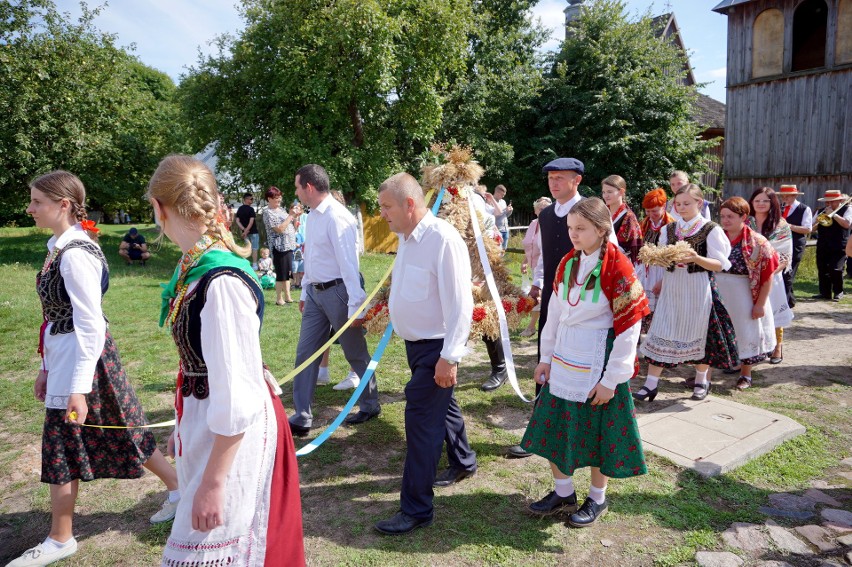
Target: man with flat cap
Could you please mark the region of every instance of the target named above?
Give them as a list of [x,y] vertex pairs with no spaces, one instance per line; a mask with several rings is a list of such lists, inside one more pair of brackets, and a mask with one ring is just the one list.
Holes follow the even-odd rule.
[[[578,191],[584,172],[584,164],[576,158],[558,158],[546,164],[541,171],[546,174],[550,192],[554,199],[553,203],[541,211],[538,218],[538,236],[541,253],[534,271],[530,297],[539,298],[541,306],[538,326],[539,332],[538,351],[537,355],[540,359],[540,334],[547,320],[548,305],[553,289],[553,280],[560,260],[574,248],[568,234],[566,218],[572,207],[583,198]],[[510,447],[508,455],[517,459],[532,455],[519,445]],[[536,394],[542,386],[536,383]]]
[[[427,209],[420,184],[408,173],[400,173],[386,180],[378,189],[380,210],[390,229],[399,236],[399,245],[393,271],[389,305],[390,319],[396,333],[404,340],[411,377],[405,388],[405,429],[407,450],[402,478],[400,509],[393,517],[374,524],[377,531],[389,535],[399,535],[433,524],[433,485],[446,486],[473,474],[477,468],[476,457],[467,440],[463,417],[453,394],[459,361],[466,352],[473,307],[471,289],[466,284],[471,281],[470,259],[466,245],[457,230],[444,220],[437,218]],[[449,468],[438,476],[437,467],[446,440]]]

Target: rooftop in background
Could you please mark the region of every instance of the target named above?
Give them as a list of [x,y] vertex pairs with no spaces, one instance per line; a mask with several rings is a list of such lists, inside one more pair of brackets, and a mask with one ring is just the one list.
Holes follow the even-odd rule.
[[724,13],[731,8],[735,6],[748,3],[754,0],[724,0],[712,9],[715,12]]

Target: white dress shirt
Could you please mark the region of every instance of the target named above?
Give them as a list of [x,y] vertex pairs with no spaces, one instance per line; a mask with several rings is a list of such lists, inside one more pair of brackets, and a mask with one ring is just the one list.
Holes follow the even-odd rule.
[[[794,212],[798,206],[804,206],[804,210],[802,219],[801,224],[796,226],[802,227],[810,229],[813,224],[813,215],[811,210],[809,207],[802,205],[802,203],[797,200],[793,200],[795,201],[791,204],[787,217]],[[782,214],[786,205],[781,206]]]
[[[557,291],[552,295],[548,307],[548,318],[541,335],[541,355],[540,362],[550,364],[556,346],[559,326],[593,330],[611,329],[613,325],[613,313],[608,299],[602,289],[598,302],[593,302],[594,291],[587,289],[584,301],[580,299],[582,285],[588,275],[596,267],[601,251],[597,250],[590,255],[580,252],[576,257],[581,261],[576,277],[577,283],[568,292],[568,301],[562,299],[565,282],[559,282]],[[601,381],[602,385],[613,390],[620,384],[628,381],[633,376],[637,345],[641,328],[641,320],[615,337],[612,350]]]
[[467,352],[466,343],[469,337],[473,307],[470,258],[467,247],[457,230],[444,220],[436,218],[431,212],[427,212],[406,240],[400,233],[396,260],[393,268],[389,307],[390,319],[397,334],[405,340],[444,339],[441,357],[451,362],[459,362]]
[[[537,234],[537,242],[538,248],[542,251],[538,258],[533,274],[532,286],[542,289],[543,284],[544,269],[543,264],[544,251],[542,248],[541,231],[539,230]],[[583,198],[579,193],[564,203],[554,202],[554,211],[559,218],[565,218],[569,213],[573,206]],[[611,230],[608,240],[618,246],[617,239],[613,230]],[[565,230],[568,230],[566,222]]]
[[[721,227],[717,225],[710,232],[707,236],[707,252],[706,257],[712,259],[719,260],[722,265],[722,270],[729,270],[731,266],[729,258],[731,251],[731,246],[730,241]],[[677,224],[683,232],[688,232],[692,229],[699,229],[709,221],[700,215],[688,223],[685,223],[682,219],[677,221]],[[661,227],[658,243],[661,246],[665,246],[667,242],[667,229],[668,225]],[[698,224],[691,224],[694,222]]]
[[348,315],[352,317],[367,297],[360,284],[356,221],[350,212],[329,194],[322,202],[309,213],[305,239],[303,286],[312,284],[329,282],[342,277],[348,295]]
[[[70,333],[51,335],[52,322],[46,326],[44,336],[44,367],[49,373],[45,406],[53,409],[65,409],[71,393],[88,394],[92,389],[96,366],[105,345],[106,322],[102,310],[101,278],[104,267],[99,259],[90,253],[75,247],[62,254],[59,269],[72,306],[74,331]],[[51,252],[56,248],[63,249],[74,240],[92,241],[78,223],[58,237],[53,236],[46,245]]]

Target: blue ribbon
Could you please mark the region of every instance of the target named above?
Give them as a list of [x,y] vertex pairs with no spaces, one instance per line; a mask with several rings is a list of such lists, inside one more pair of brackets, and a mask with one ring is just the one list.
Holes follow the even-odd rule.
[[[319,436],[298,450],[295,456],[300,457],[310,454],[319,447],[337,430],[354,406],[375,372],[393,333],[393,327],[390,321],[377,347],[359,384],[338,416]],[[436,215],[442,203],[444,192],[443,186],[440,190],[432,209],[432,213]]]

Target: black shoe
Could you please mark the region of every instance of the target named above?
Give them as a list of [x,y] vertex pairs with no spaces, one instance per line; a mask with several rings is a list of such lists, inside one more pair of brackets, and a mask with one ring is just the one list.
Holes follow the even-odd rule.
[[360,411],[354,414],[350,415],[342,422],[346,425],[356,425],[364,423],[380,415],[382,409],[378,408],[375,412],[371,413]]
[[422,527],[428,527],[433,523],[434,517],[424,518],[414,518],[403,512],[399,511],[391,518],[377,522],[374,526],[377,531],[387,535],[400,535],[409,533],[415,529]]
[[306,437],[309,433],[311,428],[297,425],[288,422],[293,437]]
[[578,511],[570,515],[568,519],[568,524],[573,527],[580,528],[588,527],[592,525],[607,512],[608,505],[606,501],[602,504],[598,504],[591,498],[587,498],[582,506]]
[[435,487],[444,487],[449,486],[475,474],[476,469],[470,470],[461,469],[450,467],[437,475],[433,485]]
[[493,372],[490,376],[486,382],[481,385],[481,390],[486,392],[495,390],[503,385],[506,381],[508,377],[508,372],[504,369],[497,372]]
[[540,500],[527,506],[527,510],[531,513],[538,516],[548,516],[563,512],[573,512],[577,510],[577,498],[575,492],[566,497],[561,497],[557,495],[555,491],[552,491]]
[[513,445],[508,449],[507,453],[507,457],[512,458],[524,458],[529,457],[533,455],[533,453],[527,451],[519,445]]
[[646,401],[653,402],[656,397],[658,393],[658,389],[656,386],[653,390],[649,390],[646,386],[642,386],[637,392],[633,392],[632,395],[633,398],[640,401]]
[[834,302],[839,302],[844,296],[845,295],[844,292],[839,292],[841,293],[836,294],[833,299]]
[[[705,399],[709,393],[711,386],[710,381],[705,384],[695,384],[694,389],[691,399],[699,401]],[[701,391],[697,392],[695,391],[701,388]]]
[[816,294],[811,296],[812,299],[819,299],[826,300],[831,299],[831,298],[821,294]]

